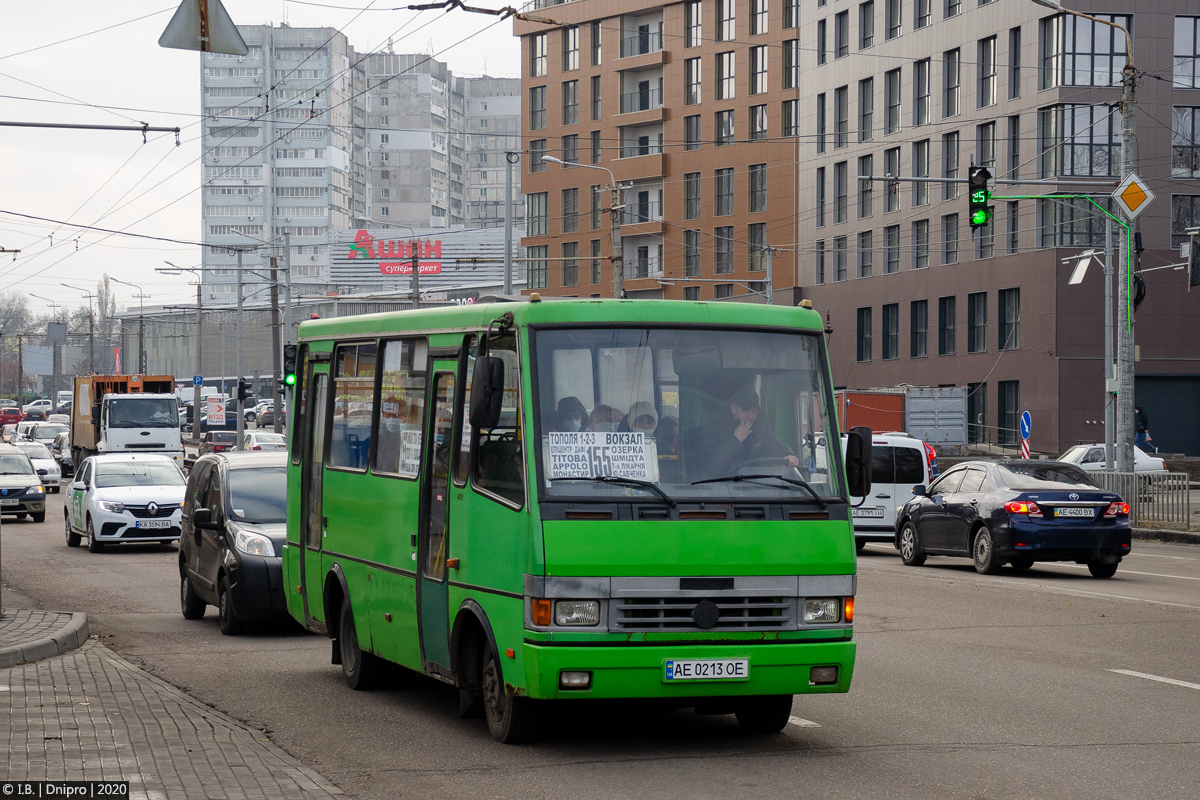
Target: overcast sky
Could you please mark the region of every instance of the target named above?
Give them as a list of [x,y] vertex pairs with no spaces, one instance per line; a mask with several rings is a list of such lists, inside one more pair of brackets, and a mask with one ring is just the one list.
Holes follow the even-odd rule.
[[[44,129],[0,127],[0,211],[190,242],[201,242],[199,141],[200,53],[159,48],[157,41],[181,0],[52,0],[43,3],[5,2],[0,41],[0,121],[180,127],[182,145],[176,148],[174,134],[151,134],[145,145],[139,132]],[[390,36],[396,53],[415,52],[433,54],[459,76],[519,77],[519,46],[509,20],[457,10],[410,12],[398,0],[224,0],[225,7],[236,24],[287,23],[294,27],[333,27],[341,30],[359,53],[386,49]],[[20,291],[75,308],[87,302],[83,292],[61,286],[65,282],[93,292],[102,274],[142,286],[147,306],[194,301],[193,278],[167,276],[154,272],[166,260],[185,268],[200,265],[199,247],[102,233],[0,213],[0,248],[22,251],[17,257],[0,252],[0,292]],[[114,284],[119,306],[137,306],[136,288]],[[480,1],[469,4],[498,9],[508,3]],[[48,309],[49,303],[33,297],[34,310]]]

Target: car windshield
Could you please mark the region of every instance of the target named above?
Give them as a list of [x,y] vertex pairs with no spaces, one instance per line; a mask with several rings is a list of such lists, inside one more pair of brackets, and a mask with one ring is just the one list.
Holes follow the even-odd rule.
[[281,465],[277,467],[261,467],[230,469],[228,475],[231,510],[240,521],[259,523],[286,522],[286,467]]
[[105,463],[96,463],[95,484],[97,488],[106,488],[130,486],[185,486],[185,479],[173,462],[165,461],[136,461]]
[[52,425],[40,425],[32,432],[32,438],[40,440],[52,440],[60,433],[67,431],[66,426]]
[[32,475],[36,474],[28,457],[24,455],[7,454],[5,455],[0,455],[0,475]]
[[1001,477],[1008,488],[1019,491],[1068,491],[1083,486],[1090,489],[1099,488],[1092,480],[1085,471],[1071,464],[1058,463],[1056,464],[1017,464],[997,465]]
[[755,497],[806,503],[843,493],[837,467],[841,458],[830,416],[830,397],[820,338],[811,333],[658,328],[546,329],[534,333],[537,385],[535,431],[539,445],[541,485],[546,495],[611,501],[615,496],[649,502]]
[[22,443],[17,446],[32,459],[51,459],[52,457],[49,451],[44,445],[37,443]]
[[251,438],[254,442],[266,444],[285,444],[285,437],[281,434],[265,433],[267,434],[256,434]]
[[161,397],[131,398],[125,397],[110,403],[108,413],[108,423],[110,428],[137,428],[176,427],[178,423],[177,402],[175,398]]

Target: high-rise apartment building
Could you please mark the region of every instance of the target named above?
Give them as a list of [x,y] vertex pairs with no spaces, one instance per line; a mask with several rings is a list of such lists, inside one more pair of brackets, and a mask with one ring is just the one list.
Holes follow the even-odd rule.
[[[834,383],[852,388],[917,385],[969,387],[969,435],[972,441],[1015,444],[1021,411],[1032,411],[1034,449],[1049,452],[1104,437],[1103,282],[1097,267],[1081,285],[1068,285],[1072,255],[1104,245],[1104,218],[1086,194],[1105,206],[1121,174],[1121,72],[1127,61],[1125,35],[1117,28],[1022,0],[694,0],[654,5],[582,1],[553,6],[560,26],[514,23],[522,42],[527,156],[523,168],[530,286],[554,295],[610,294],[608,232],[606,174],[543,162],[542,154],[611,169],[621,184],[625,283],[629,295],[689,299],[736,297],[759,302],[769,252],[774,303],[810,300],[828,318]],[[1146,293],[1136,317],[1136,401],[1156,417],[1155,440],[1174,452],[1200,453],[1200,344],[1178,333],[1200,326],[1200,294],[1188,295],[1178,264],[1186,227],[1200,225],[1200,67],[1200,12],[1190,0],[1165,0],[1137,8],[1110,0],[1064,5],[1131,29],[1137,79],[1137,172],[1158,196],[1137,218]],[[965,182],[971,165],[982,165],[1003,182],[995,187],[992,224],[973,231],[969,224]]]

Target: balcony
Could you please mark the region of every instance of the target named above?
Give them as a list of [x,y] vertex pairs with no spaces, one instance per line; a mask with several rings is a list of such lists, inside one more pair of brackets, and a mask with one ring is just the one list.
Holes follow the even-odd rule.
[[620,113],[625,114],[662,108],[663,103],[663,91],[655,88],[643,88],[636,91],[622,94],[620,108]]
[[617,159],[611,162],[611,168],[618,182],[624,183],[636,180],[644,180],[657,177],[662,177],[665,173],[665,166],[666,154],[660,152],[646,155],[639,155]]
[[620,58],[626,58],[660,52],[663,50],[662,34],[656,32],[640,31],[632,34],[627,34],[621,39]]

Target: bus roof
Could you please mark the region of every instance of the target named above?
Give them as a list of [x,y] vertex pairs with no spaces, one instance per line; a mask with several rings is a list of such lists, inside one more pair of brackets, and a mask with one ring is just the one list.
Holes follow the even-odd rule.
[[823,325],[819,313],[811,309],[750,303],[659,300],[619,300],[596,298],[555,298],[535,301],[485,302],[470,305],[387,312],[336,318],[303,321],[299,327],[299,339],[307,341],[357,335],[387,334],[392,332],[468,328],[483,328],[506,311],[512,313],[516,325],[546,323],[611,323],[618,324],[661,323],[788,327],[801,330],[822,331]]

